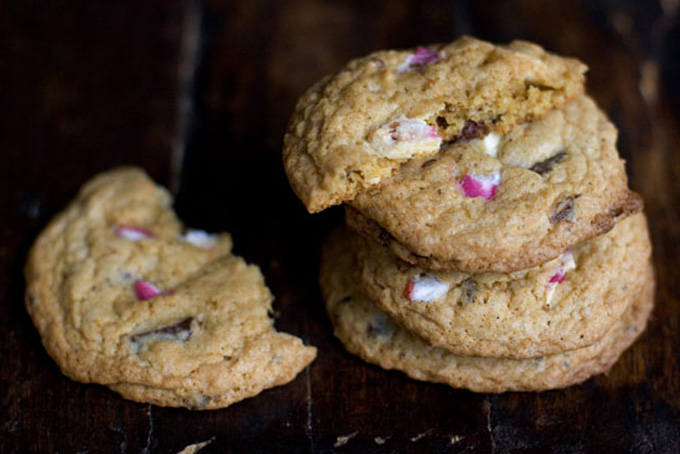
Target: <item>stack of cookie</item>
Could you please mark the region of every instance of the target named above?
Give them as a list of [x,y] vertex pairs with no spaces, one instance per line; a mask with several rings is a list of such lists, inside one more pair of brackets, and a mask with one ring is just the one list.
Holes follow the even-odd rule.
[[576,60],[554,55],[531,43],[517,41],[502,47],[464,36],[451,44],[404,51],[381,51],[350,63],[343,70],[320,81],[301,97],[291,120],[284,146],[284,164],[293,189],[312,213],[344,202],[349,232],[336,233],[325,246],[321,275],[322,291],[338,337],[350,352],[387,369],[398,369],[415,378],[483,392],[550,389],[568,386],[607,370],[643,330],[652,306],[654,280],[649,258],[651,249],[640,197],[628,189],[624,165],[616,150],[616,129],[584,92],[585,66]]

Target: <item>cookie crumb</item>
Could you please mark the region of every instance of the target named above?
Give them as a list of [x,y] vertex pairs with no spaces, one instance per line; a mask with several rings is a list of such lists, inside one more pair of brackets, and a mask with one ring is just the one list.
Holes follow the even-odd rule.
[[464,439],[465,438],[461,435],[452,435],[450,438],[450,445],[454,445],[458,443],[460,441]]
[[429,429],[426,431],[421,433],[416,435],[416,436],[410,438],[411,443],[412,442],[416,442],[432,433],[433,429]]
[[345,445],[353,438],[358,434],[358,431],[356,431],[352,433],[347,435],[337,437],[337,438],[334,444],[334,448],[338,448],[343,446]]
[[374,442],[378,445],[382,445],[386,443],[391,437],[392,436],[382,437],[379,436],[374,438]]
[[189,445],[177,453],[178,454],[195,454],[197,453],[206,446],[214,441],[215,437],[212,437],[212,438],[203,442],[201,442]]

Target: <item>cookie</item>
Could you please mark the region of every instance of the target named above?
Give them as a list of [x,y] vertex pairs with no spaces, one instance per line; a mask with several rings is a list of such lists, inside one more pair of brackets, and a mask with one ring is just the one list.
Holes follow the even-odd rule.
[[404,261],[433,269],[445,269],[473,273],[485,271],[508,272],[532,267],[556,257],[568,247],[608,231],[619,221],[643,209],[642,198],[628,189],[624,163],[619,157],[615,145],[617,132],[615,128],[589,97],[580,96],[562,108],[553,110],[540,119],[520,124],[490,142],[488,137],[456,143],[444,148],[435,157],[414,159],[404,165],[393,177],[377,187],[357,195],[346,212],[347,223],[354,229],[388,246]]
[[291,381],[315,356],[315,348],[306,346],[296,337],[275,331],[270,316],[272,297],[258,268],[231,254],[232,243],[229,234],[213,235],[183,228],[171,208],[172,199],[164,189],[155,185],[142,171],[134,168],[121,168],[99,175],[83,186],[76,199],[45,228],[31,249],[25,271],[27,287],[26,305],[46,349],[65,374],[75,380],[106,385],[130,399],[166,406],[181,406],[199,409],[219,408],[256,394],[264,389]]
[[425,158],[436,154],[443,144],[480,137],[490,133],[503,134],[518,123],[539,117],[583,92],[585,66],[577,60],[556,56],[531,43],[516,40],[504,47],[469,37],[464,37],[446,45],[433,45],[405,51],[381,51],[353,61],[336,74],[325,77],[301,96],[291,117],[284,140],[283,161],[292,188],[310,212],[317,212],[329,206],[353,199],[356,194],[387,179],[405,162],[413,158]]
[[645,282],[645,268],[650,256],[651,249],[645,217],[640,213],[621,222],[610,233],[579,244],[561,254],[559,258],[533,268],[509,273],[482,273],[473,275],[455,272],[436,272],[409,265],[399,260],[385,248],[358,235],[354,239],[359,287],[364,294],[398,323],[423,338],[427,343],[467,356],[529,358],[553,354],[586,346],[596,342],[619,319],[629,304],[631,294],[637,295]]
[[508,391],[538,391],[565,387],[584,381],[594,375],[608,371],[622,353],[643,331],[653,304],[654,279],[652,267],[648,263],[644,272],[645,284],[640,292],[628,296],[628,308],[601,339],[588,347],[531,359],[503,359],[456,355],[446,350],[431,346],[409,332],[401,328],[359,291],[351,271],[353,254],[336,239],[327,243],[321,270],[321,285],[328,311],[334,327],[335,334],[350,352],[385,369],[397,369],[418,380],[442,383],[458,388],[466,388],[476,392],[498,393]]

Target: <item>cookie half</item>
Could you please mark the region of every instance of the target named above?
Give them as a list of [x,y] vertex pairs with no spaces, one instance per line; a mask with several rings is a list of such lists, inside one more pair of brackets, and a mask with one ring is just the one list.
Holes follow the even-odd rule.
[[553,110],[541,119],[517,125],[504,135],[472,140],[453,144],[431,158],[410,160],[391,178],[378,187],[357,195],[346,212],[347,223],[354,229],[387,245],[403,260],[432,269],[446,269],[474,273],[485,271],[508,272],[532,267],[556,257],[568,247],[608,231],[619,221],[643,209],[642,199],[628,188],[624,164],[615,148],[617,130],[589,97],[581,96],[562,108]]
[[167,406],[182,406],[199,409],[219,408],[256,394],[264,389],[291,381],[315,356],[317,349],[305,346],[299,338],[275,331],[270,315],[272,297],[258,268],[231,254],[231,239],[228,234],[214,235],[183,228],[172,211],[170,195],[138,169],[122,168],[99,175],[83,186],[76,199],[45,228],[32,247],[25,271],[27,285],[26,306],[48,352],[66,375],[80,382],[105,384],[131,399]]
[[468,37],[464,37],[446,45],[433,45],[406,51],[381,51],[353,61],[336,74],[324,78],[301,96],[291,117],[284,141],[283,156],[284,166],[293,189],[310,212],[317,212],[329,206],[353,199],[356,194],[387,179],[407,160],[435,155],[442,144],[479,137],[492,132],[502,134],[519,122],[540,117],[550,110],[561,106],[570,99],[583,92],[585,66],[577,60],[556,56],[531,43],[516,40],[505,47]]
[[638,214],[621,222],[610,233],[579,244],[561,254],[559,258],[533,268],[509,273],[482,273],[473,275],[454,272],[436,272],[409,265],[399,260],[387,249],[358,235],[354,239],[360,290],[393,319],[431,344],[461,355],[490,357],[531,358],[587,346],[600,339],[621,316],[630,302],[630,295],[638,295],[646,279],[645,270],[652,250],[644,214]]
[[336,335],[349,352],[385,369],[397,369],[418,380],[442,383],[458,388],[466,388],[475,392],[536,391],[561,388],[582,382],[594,375],[608,371],[622,354],[642,332],[653,306],[654,281],[652,267],[649,263],[644,271],[645,284],[640,292],[629,295],[629,307],[601,339],[588,347],[531,359],[503,359],[456,355],[446,350],[431,346],[398,325],[361,293],[352,277],[352,255],[340,242],[334,241],[326,245],[321,274],[321,286]]

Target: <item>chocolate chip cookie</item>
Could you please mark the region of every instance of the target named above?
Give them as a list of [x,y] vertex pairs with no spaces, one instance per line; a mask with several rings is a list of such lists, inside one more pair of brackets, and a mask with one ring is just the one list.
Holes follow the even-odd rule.
[[258,268],[231,254],[232,241],[228,234],[215,235],[183,228],[171,208],[172,199],[166,190],[156,185],[138,168],[121,168],[99,175],[83,186],[76,199],[45,228],[32,247],[26,267],[26,306],[48,352],[65,374],[75,380],[106,385],[130,399],[166,406],[181,406],[198,409],[220,408],[257,394],[264,389],[289,382],[315,357],[316,349],[304,345],[299,338],[275,331],[270,314],[272,297]]
[[579,244],[563,252],[558,258],[533,268],[507,273],[487,273],[471,274],[429,270],[407,264],[398,259],[385,248],[356,234],[354,247],[357,256],[358,284],[362,292],[393,319],[431,344],[461,355],[490,357],[529,358],[553,354],[590,345],[602,337],[623,314],[630,302],[630,296],[639,294],[646,278],[644,272],[652,252],[644,214],[638,214],[621,222],[609,233]]
[[515,124],[540,117],[583,92],[585,64],[549,53],[537,45],[522,41],[498,46],[468,36],[445,45],[432,45],[404,51],[381,51],[353,61],[336,74],[325,77],[301,96],[291,117],[284,141],[283,158],[284,166],[293,189],[311,213],[353,198],[359,193],[380,183],[397,171],[402,164],[414,158],[427,158],[436,154],[444,144],[508,132]]
[[559,109],[554,109],[540,119],[516,125],[505,134],[458,142],[442,149],[436,156],[410,160],[392,177],[379,186],[357,195],[346,211],[347,223],[354,229],[386,245],[404,261],[433,269],[445,269],[473,273],[484,271],[508,272],[532,267],[556,257],[568,247],[608,231],[619,221],[642,210],[642,199],[628,188],[624,165],[615,146],[617,130],[590,98],[581,96]]
[[442,383],[478,392],[535,391],[566,387],[583,381],[594,375],[608,371],[622,354],[642,332],[653,305],[654,280],[651,265],[645,262],[644,285],[640,291],[627,294],[628,308],[599,341],[587,347],[530,359],[504,359],[457,355],[447,350],[431,346],[396,323],[360,292],[352,274],[353,260],[352,254],[336,236],[326,244],[321,273],[321,286],[335,334],[350,352],[385,369],[398,369],[414,379]]

